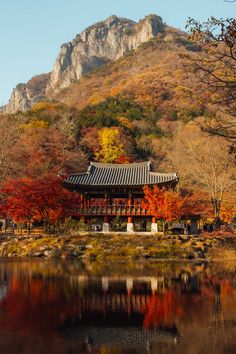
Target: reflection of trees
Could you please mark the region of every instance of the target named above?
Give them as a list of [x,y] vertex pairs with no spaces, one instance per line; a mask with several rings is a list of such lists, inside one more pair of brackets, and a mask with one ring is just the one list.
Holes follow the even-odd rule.
[[224,321],[222,309],[221,300],[220,295],[221,287],[219,283],[216,283],[214,287],[214,304],[213,308],[211,321],[210,326],[210,333],[212,334],[213,338],[213,347],[212,354],[217,354],[219,349],[219,340],[221,341],[225,338],[222,338],[219,334],[219,329],[222,328],[224,329]]
[[161,326],[170,326],[175,324],[176,318],[180,318],[184,316],[184,312],[178,293],[171,290],[167,290],[160,294],[153,294],[150,303],[144,306],[143,310],[144,314],[144,327],[147,329],[151,327],[157,328]]
[[214,302],[211,316],[210,321],[210,329],[209,334],[211,335],[213,343],[212,348],[212,354],[217,354],[222,353],[222,351],[226,354],[230,353],[229,346],[229,340],[225,326],[224,312],[223,310],[222,301],[231,291],[232,293],[232,288],[228,282],[223,281],[221,282],[215,282],[213,285],[214,298]]
[[207,314],[211,313],[212,304],[214,304],[213,314],[211,318],[211,334],[214,327],[215,333],[220,327],[221,331],[224,327],[224,322],[222,312],[222,307],[221,303],[222,299],[226,299],[231,296],[233,291],[232,282],[215,277],[209,277],[200,279],[194,275],[187,280],[187,282],[181,280],[181,284],[176,285],[172,284],[171,288],[165,289],[163,293],[154,293],[151,298],[150,302],[143,306],[144,321],[143,323],[145,328],[149,328],[153,327],[157,329],[164,326],[175,326],[179,319],[183,319],[193,321],[202,325],[205,322]]
[[[24,271],[10,272],[7,276],[5,272],[0,272],[0,278],[3,284],[7,281],[8,289],[0,303],[0,352],[3,332],[5,338],[16,337],[22,341],[26,333],[28,345],[32,338],[49,342],[57,348],[59,341],[53,344],[53,338],[61,338],[59,334],[74,330],[76,334],[74,343],[75,347],[81,345],[85,350],[71,350],[71,354],[88,353],[89,347],[92,353],[101,354],[95,350],[97,341],[85,342],[90,329],[96,325],[100,348],[104,353],[115,354],[141,353],[145,353],[144,345],[153,344],[164,332],[169,334],[173,344],[173,331],[183,333],[185,338],[181,336],[177,346],[182,344],[188,334],[199,336],[198,344],[206,353],[204,345],[210,348],[209,354],[227,353],[234,354],[235,351],[226,351],[230,336],[225,330],[225,326],[229,324],[228,319],[232,320],[235,314],[231,313],[235,292],[232,285],[234,281],[236,273],[219,272],[217,268],[209,271],[203,268],[198,272],[190,270],[189,265],[172,271],[172,275],[159,271],[158,276],[163,275],[164,283],[152,292],[149,279],[144,285],[144,280],[136,279],[129,295],[125,285],[125,276],[120,279],[115,276],[110,278],[110,287],[106,291],[102,286],[102,280],[99,276],[86,278],[85,281],[70,277],[66,271],[66,277],[41,272],[24,269]],[[137,351],[124,351],[121,341],[116,344],[117,334],[123,333],[123,328],[130,347],[137,346]],[[133,333],[133,327],[143,339],[143,333],[150,333],[141,344],[137,344],[137,338]],[[111,326],[115,328],[113,340],[108,336]],[[66,352],[52,349],[49,354]],[[227,317],[225,322],[223,316],[223,309]],[[209,336],[208,341],[200,336]],[[33,353],[26,350],[24,354]],[[71,343],[73,338],[67,338]],[[199,327],[199,333],[195,332]],[[64,338],[60,340],[64,343]]]
[[71,316],[76,312],[78,313],[79,309],[74,297],[66,292],[66,287],[64,287],[58,282],[53,281],[45,282],[39,278],[30,278],[25,283],[14,277],[12,281],[11,286],[6,296],[0,304],[0,310],[4,315],[0,316],[0,328],[9,331],[13,330],[19,333],[24,333],[27,331],[38,333],[51,333],[59,329],[66,319]]

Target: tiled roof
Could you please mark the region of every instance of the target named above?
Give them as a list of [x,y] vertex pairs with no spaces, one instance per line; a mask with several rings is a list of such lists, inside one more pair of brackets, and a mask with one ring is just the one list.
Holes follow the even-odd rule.
[[64,180],[64,185],[93,186],[133,186],[137,185],[139,186],[160,184],[173,181],[174,182],[178,182],[178,177],[176,173],[157,173],[151,171],[151,165],[149,161],[145,162],[128,164],[108,164],[91,162],[86,173],[82,173],[70,175]]

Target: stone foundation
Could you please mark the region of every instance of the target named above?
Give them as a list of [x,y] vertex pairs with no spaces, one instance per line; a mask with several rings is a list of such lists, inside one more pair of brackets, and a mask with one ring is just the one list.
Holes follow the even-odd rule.
[[127,232],[134,232],[134,224],[132,223],[127,223]]
[[104,232],[110,232],[111,230],[110,224],[108,223],[103,223],[102,230]]
[[151,226],[151,232],[155,233],[158,232],[158,224],[156,223],[152,223]]

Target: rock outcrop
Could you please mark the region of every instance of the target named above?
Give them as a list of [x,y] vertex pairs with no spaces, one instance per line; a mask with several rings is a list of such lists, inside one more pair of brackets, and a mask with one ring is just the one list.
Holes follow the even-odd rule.
[[139,45],[153,38],[159,33],[163,31],[164,26],[161,18],[155,15],[150,15],[137,23],[130,20],[113,16],[102,22],[96,24],[88,28],[79,35],[71,42],[62,45],[60,54],[57,59],[52,73],[50,82],[48,86],[48,90],[52,89],[57,90],[66,87],[71,83],[80,79],[82,75],[104,64],[108,61],[113,61],[118,59],[130,51],[137,49]]
[[10,99],[8,103],[5,107],[2,107],[2,111],[4,111],[7,113],[14,113],[18,111],[25,111],[31,108],[36,102],[41,101],[46,99],[45,91],[49,81],[51,74],[50,73],[46,74],[42,74],[34,77],[26,83],[21,83],[16,86],[13,91]]
[[74,82],[80,79],[82,75],[88,73],[110,61],[116,60],[123,56],[128,52],[137,49],[141,44],[146,42],[155,37],[158,33],[162,33],[165,27],[161,18],[155,15],[150,15],[136,23],[128,19],[111,16],[106,20],[95,24],[84,31],[80,34],[72,41],[62,45],[61,50],[56,60],[52,73],[35,76],[28,83],[17,85],[12,94],[8,104],[2,109],[9,113],[13,113],[19,110],[25,111],[31,107],[35,103],[46,98],[46,96],[59,91]]

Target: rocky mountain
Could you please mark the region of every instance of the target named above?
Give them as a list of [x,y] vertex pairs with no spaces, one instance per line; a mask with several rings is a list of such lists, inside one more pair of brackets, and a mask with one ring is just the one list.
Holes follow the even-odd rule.
[[21,83],[16,86],[13,91],[10,98],[9,103],[2,109],[8,113],[13,113],[17,111],[25,111],[32,107],[36,102],[42,101],[46,99],[46,89],[50,79],[51,73],[47,73],[49,74],[44,74],[38,75],[34,77],[26,83]]
[[102,66],[110,61],[114,61],[122,57],[127,53],[138,48],[143,43],[148,41],[164,31],[165,26],[161,18],[155,15],[150,15],[136,23],[128,19],[111,16],[106,20],[93,25],[75,37],[73,41],[62,45],[61,50],[56,60],[53,70],[51,74],[45,74],[34,77],[27,83],[17,85],[12,94],[8,104],[4,107],[4,111],[13,113],[19,110],[24,111],[28,109],[36,102],[44,99],[48,96],[50,96],[80,79],[82,75],[90,72],[97,68]]
[[163,32],[159,33],[154,37],[143,43],[135,50],[128,52],[115,61],[111,61],[83,76],[79,80],[60,90],[55,90],[50,94],[50,98],[58,102],[75,107],[80,110],[88,106],[93,106],[103,102],[110,97],[121,97],[130,99],[143,106],[158,109],[161,115],[169,120],[174,121],[180,118],[187,121],[193,116],[201,114],[201,100],[199,96],[203,88],[192,74],[186,74],[186,55],[194,56],[200,49],[197,44],[191,41],[186,33],[166,25]]
[[118,59],[131,50],[137,49],[139,45],[155,37],[158,33],[163,31],[164,26],[161,18],[155,15],[151,15],[136,23],[130,20],[113,16],[102,22],[96,24],[88,28],[79,35],[71,42],[62,45],[61,50],[54,67],[48,87],[48,89],[58,89],[66,87],[71,83],[79,80],[82,75],[89,72],[98,67],[103,65],[109,61],[113,61]]

